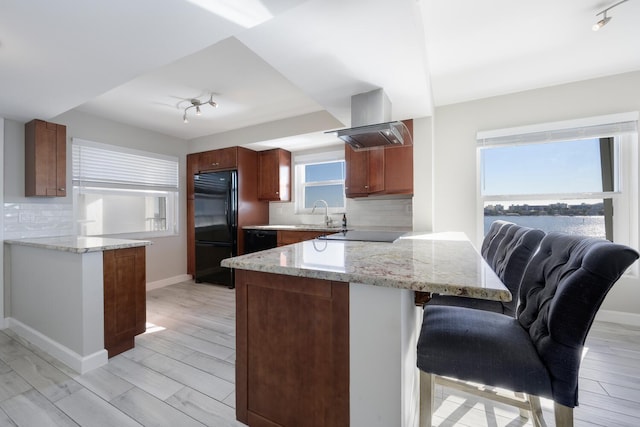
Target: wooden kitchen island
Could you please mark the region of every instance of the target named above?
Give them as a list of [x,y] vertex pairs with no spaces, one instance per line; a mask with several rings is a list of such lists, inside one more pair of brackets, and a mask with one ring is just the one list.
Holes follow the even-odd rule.
[[236,341],[236,414],[238,420],[250,426],[381,426],[417,426],[419,401],[418,372],[416,365],[416,345],[422,310],[414,305],[414,290],[509,301],[511,294],[462,233],[408,233],[393,243],[349,241],[313,240],[224,260],[222,265],[236,269],[237,336]]
[[144,332],[146,320],[145,289],[145,246],[150,245],[150,241],[116,239],[96,237],[65,236],[60,237],[12,240],[5,240],[5,289],[8,294],[7,326],[18,335],[40,348],[78,372],[83,373],[107,363],[108,358],[134,346],[134,336]]

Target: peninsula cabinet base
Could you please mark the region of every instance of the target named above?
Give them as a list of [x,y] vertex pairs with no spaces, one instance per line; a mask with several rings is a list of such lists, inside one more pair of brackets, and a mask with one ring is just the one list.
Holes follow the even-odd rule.
[[237,339],[236,376],[236,414],[238,420],[252,427],[273,427],[316,426],[321,427],[350,426],[349,376],[349,283],[322,280],[243,270],[236,270]]
[[144,333],[146,328],[146,250],[144,246],[138,247],[103,251],[104,309],[104,346],[108,353],[109,358],[133,348],[135,344],[134,337],[139,334]]

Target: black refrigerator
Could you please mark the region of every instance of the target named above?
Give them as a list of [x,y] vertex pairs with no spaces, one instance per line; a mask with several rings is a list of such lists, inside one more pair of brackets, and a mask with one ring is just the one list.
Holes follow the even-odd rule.
[[221,260],[237,255],[237,213],[238,209],[237,186],[237,171],[222,171],[194,174],[195,230],[195,280],[198,284],[202,282],[225,285],[233,289],[234,285],[233,270],[220,266]]

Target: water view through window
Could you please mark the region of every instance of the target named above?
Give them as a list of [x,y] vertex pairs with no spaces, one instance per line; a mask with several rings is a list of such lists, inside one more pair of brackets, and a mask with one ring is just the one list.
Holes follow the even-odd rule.
[[482,184],[481,193],[484,200],[484,227],[485,235],[494,220],[506,220],[524,226],[541,229],[546,232],[559,231],[574,234],[612,239],[613,195],[618,191],[618,174],[616,149],[613,138],[590,138],[592,139],[483,147],[481,151]]
[[497,220],[502,220],[512,222],[522,226],[540,229],[546,232],[555,231],[594,237],[606,238],[604,204],[601,200],[590,203],[583,201],[577,201],[573,203],[562,202],[543,204],[521,204],[515,203],[506,205],[500,204],[485,204],[484,213],[484,235],[488,232],[491,223]]

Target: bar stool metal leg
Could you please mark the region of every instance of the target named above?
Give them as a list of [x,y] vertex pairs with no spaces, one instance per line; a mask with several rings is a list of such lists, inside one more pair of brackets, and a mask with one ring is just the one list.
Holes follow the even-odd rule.
[[419,427],[432,427],[432,418],[434,407],[434,402],[435,382],[434,375],[426,372],[420,371],[420,412],[419,416],[420,422]]

